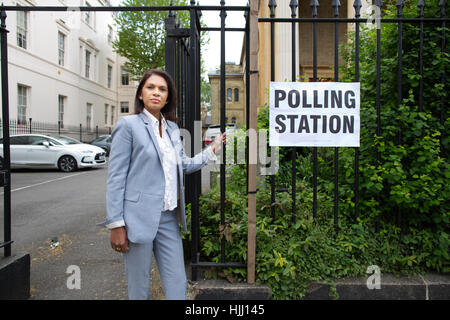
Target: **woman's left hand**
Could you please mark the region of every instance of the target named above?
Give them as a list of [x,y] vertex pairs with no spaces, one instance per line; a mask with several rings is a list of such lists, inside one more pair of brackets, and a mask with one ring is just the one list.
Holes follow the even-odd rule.
[[226,144],[226,132],[223,133],[218,135],[217,135],[212,145],[212,150],[215,154],[220,151],[221,147],[222,147],[222,143]]

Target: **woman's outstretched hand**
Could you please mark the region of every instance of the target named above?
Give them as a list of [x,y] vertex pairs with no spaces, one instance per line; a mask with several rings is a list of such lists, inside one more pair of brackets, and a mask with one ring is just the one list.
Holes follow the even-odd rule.
[[226,144],[226,132],[223,133],[218,135],[217,135],[212,145],[212,149],[213,153],[217,154],[220,150],[222,147],[222,143]]

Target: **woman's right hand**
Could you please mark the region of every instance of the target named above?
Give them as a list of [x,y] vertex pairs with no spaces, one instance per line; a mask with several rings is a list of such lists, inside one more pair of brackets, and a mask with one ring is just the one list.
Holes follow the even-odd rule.
[[128,241],[125,227],[119,227],[111,230],[110,238],[110,242],[111,246],[114,250],[118,252],[123,253],[127,252],[129,249],[128,245]]

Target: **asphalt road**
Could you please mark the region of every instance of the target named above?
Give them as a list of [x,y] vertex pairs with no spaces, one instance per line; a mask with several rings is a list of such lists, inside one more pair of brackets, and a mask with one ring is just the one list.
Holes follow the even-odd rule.
[[[12,237],[14,241],[12,248],[13,255],[26,251],[31,257],[31,299],[42,300],[46,299],[57,300],[68,300],[72,299],[93,300],[98,299],[105,300],[128,299],[122,255],[113,251],[109,245],[109,231],[95,225],[105,219],[105,200],[107,167],[84,169],[69,174],[53,170],[14,170],[11,175]],[[157,266],[153,263],[152,270],[151,299],[163,299]],[[0,235],[3,240],[3,193],[2,191],[0,209]],[[58,245],[54,247],[52,239],[57,239]],[[78,273],[75,269],[79,270],[79,282],[74,278]],[[80,288],[72,288],[76,283],[80,283]]]

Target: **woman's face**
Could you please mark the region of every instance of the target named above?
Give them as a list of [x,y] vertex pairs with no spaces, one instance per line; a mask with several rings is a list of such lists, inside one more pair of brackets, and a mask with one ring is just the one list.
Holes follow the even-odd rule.
[[169,94],[168,87],[166,80],[162,77],[153,73],[146,81],[141,91],[140,99],[142,100],[146,110],[156,116],[166,104],[168,99]]

